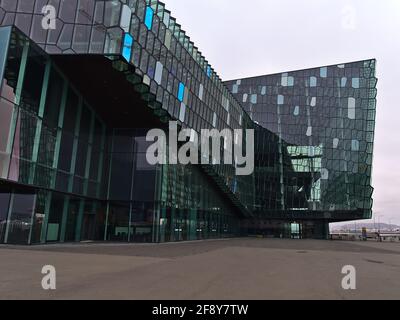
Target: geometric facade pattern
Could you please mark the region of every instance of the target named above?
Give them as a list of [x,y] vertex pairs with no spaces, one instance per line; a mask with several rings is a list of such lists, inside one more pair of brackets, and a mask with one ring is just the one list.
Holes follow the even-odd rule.
[[[375,59],[366,61],[239,80],[223,82],[161,2],[146,0],[70,0],[0,0],[0,243],[39,243],[93,240],[104,241],[161,242],[225,237],[254,232],[282,236],[325,237],[327,222],[370,217],[372,204],[371,172],[376,96]],[[149,165],[144,156],[149,143],[145,141],[146,132],[152,128],[167,128],[170,120],[177,121],[180,128],[205,129],[255,129],[255,172],[249,176],[236,176],[235,165]],[[51,11],[47,5],[54,7],[54,28],[43,28]]]
[[[257,149],[256,184],[259,191],[255,204],[264,212],[270,210],[345,211],[359,210],[365,218],[370,218],[372,205],[371,172],[375,122],[376,90],[375,59],[353,63],[303,70],[226,82],[235,97],[240,101],[252,120],[275,135],[278,144],[262,153]],[[268,139],[268,135],[261,134],[258,139]],[[268,148],[268,143],[258,142]],[[277,190],[273,194],[268,190]]]
[[[255,184],[257,191],[255,205],[260,217],[268,217],[269,212],[273,217],[276,211],[285,212],[320,212],[321,216],[330,217],[332,212],[340,213],[344,216],[349,213],[355,217],[366,219],[371,218],[373,188],[371,182],[373,143],[374,139],[376,96],[375,59],[357,62],[289,72],[225,82],[253,121],[275,135],[261,131],[257,136]],[[276,144],[269,144],[264,141],[273,139]]]

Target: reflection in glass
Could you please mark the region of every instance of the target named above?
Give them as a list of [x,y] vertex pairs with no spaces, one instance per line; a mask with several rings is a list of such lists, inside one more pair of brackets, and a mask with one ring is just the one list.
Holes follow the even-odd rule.
[[36,196],[33,194],[17,194],[19,193],[13,195],[11,212],[9,222],[7,227],[8,231],[7,243],[14,244],[29,244],[30,240],[29,238],[31,229],[32,221],[32,217],[34,209],[35,199]]
[[10,200],[11,193],[9,191],[0,189],[0,243],[3,243],[4,241],[6,229],[8,213]]

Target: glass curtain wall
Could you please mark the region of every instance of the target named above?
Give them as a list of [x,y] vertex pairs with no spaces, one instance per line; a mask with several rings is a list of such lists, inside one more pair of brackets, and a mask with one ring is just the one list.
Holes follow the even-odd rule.
[[148,164],[146,158],[146,150],[150,143],[145,141],[145,133],[148,131],[144,129],[114,129],[111,158],[109,190],[108,195],[109,201],[106,240],[117,241],[149,242],[153,241],[155,229],[153,228],[155,211],[154,204],[156,195],[155,191],[157,167]]
[[161,181],[160,188],[161,198],[158,223],[159,235],[159,241],[174,241],[195,240],[226,237],[237,235],[238,229],[237,212],[235,208],[228,206],[220,193],[206,175],[201,171],[200,167],[190,165],[186,166],[180,165],[163,165],[160,174]]
[[[79,93],[62,74],[54,63],[34,44],[19,33],[14,31],[8,34],[10,43],[7,54],[2,48],[0,56],[2,75],[0,105],[0,169],[1,179],[32,186],[31,191],[10,190],[10,199],[6,200],[9,193],[2,193],[1,224],[1,241],[11,243],[33,243],[57,241],[104,240],[105,206],[100,200],[102,196],[103,169],[106,151],[106,128],[103,122]],[[0,41],[5,42],[7,35],[1,28]],[[6,214],[5,207],[7,200],[10,206]],[[98,229],[103,227],[103,233]]]

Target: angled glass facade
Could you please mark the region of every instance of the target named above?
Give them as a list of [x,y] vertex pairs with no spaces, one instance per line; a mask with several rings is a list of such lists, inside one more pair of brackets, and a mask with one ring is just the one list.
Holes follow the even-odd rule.
[[[227,237],[260,232],[277,236],[323,237],[327,222],[370,217],[372,203],[371,170],[375,112],[375,60],[232,81],[224,83],[162,3],[158,1],[130,0],[99,1],[95,0],[0,0],[0,242],[22,244],[80,241],[109,241],[160,242]],[[235,164],[203,165],[149,165],[146,159],[146,133],[153,128],[167,129],[170,120],[177,121],[179,128],[191,128],[199,133],[201,129],[255,129],[255,171],[251,176],[235,175]]]
[[[237,80],[226,82],[235,97],[239,100],[250,117],[258,126],[256,138],[256,158],[255,183],[257,192],[255,200],[255,212],[260,219],[286,217],[302,221],[307,220],[307,215],[316,214],[327,219],[347,219],[349,215],[354,218],[365,219],[371,218],[372,198],[373,189],[371,185],[372,159],[374,137],[376,97],[375,59],[350,63]],[[306,221],[302,227],[310,229],[314,228],[313,223]],[[307,234],[313,234],[312,230],[303,230]]]

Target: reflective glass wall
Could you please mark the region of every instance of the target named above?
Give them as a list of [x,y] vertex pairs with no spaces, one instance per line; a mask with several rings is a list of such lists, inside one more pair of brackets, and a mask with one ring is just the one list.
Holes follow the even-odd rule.
[[199,166],[187,165],[163,165],[159,173],[161,181],[160,188],[161,201],[158,206],[159,212],[158,226],[159,230],[159,241],[199,240],[202,239],[231,237],[239,234],[239,223],[238,218],[240,211],[227,201],[226,196],[216,187],[215,182],[211,180]]
[[103,122],[84,99],[62,74],[54,63],[32,42],[18,32],[8,32],[10,46],[3,67],[3,77],[1,85],[0,112],[1,129],[0,142],[0,168],[1,178],[21,186],[31,186],[31,188],[14,187],[7,191],[2,192],[2,229],[1,233],[2,241],[9,243],[33,243],[55,241],[72,241],[88,239],[103,239],[104,233],[99,232],[97,225],[102,223],[104,229],[105,221],[101,222],[104,212],[102,203],[94,200],[104,198],[106,190],[103,184],[105,149],[105,126]]
[[146,150],[150,143],[145,141],[147,129],[115,129],[113,133],[112,148],[110,159],[110,175],[108,195],[109,203],[108,202],[109,210],[106,234],[106,240],[114,241],[150,242],[155,241],[157,229],[154,228],[156,192],[157,184],[156,185],[157,167],[149,165],[146,159]]
[[353,218],[371,218],[372,196],[371,176],[375,121],[376,94],[375,59],[357,62],[231,81],[226,83],[236,98],[240,101],[252,120],[259,126],[256,132],[256,169],[255,176],[257,193],[255,212],[262,217],[274,216],[279,217],[277,213],[321,212],[328,221],[334,215],[348,219],[347,213],[354,213]]
[[96,112],[96,106],[92,106],[64,75],[55,62],[33,43],[18,31],[9,29],[4,39],[10,43],[2,65],[3,75],[0,104],[1,122],[1,147],[0,242],[21,244],[82,241],[105,241],[158,242],[213,238],[231,235],[238,231],[236,211],[225,204],[223,196],[215,185],[200,168],[175,166],[150,166],[146,159],[146,152],[149,142],[144,141],[148,129],[114,129],[108,126]]
[[[126,76],[127,81],[133,84],[136,90],[141,93],[145,103],[142,107],[150,107],[161,121],[176,120],[184,127],[192,128],[198,132],[202,129],[236,129],[253,127],[251,122],[239,103],[232,95],[214,70],[177,21],[166,8],[164,3],[156,0],[75,0],[67,1],[49,0],[45,3],[55,8],[55,29],[46,30],[42,28],[42,15],[43,0],[33,0],[26,3],[22,0],[1,0],[0,25],[13,25],[18,28],[49,54],[62,54],[66,55],[81,54],[103,55],[122,62],[117,66]],[[222,166],[211,166],[209,169],[217,173],[224,189],[248,207],[253,205],[253,195],[247,191],[251,189],[252,180],[239,176],[235,176],[235,168],[232,164]]]

